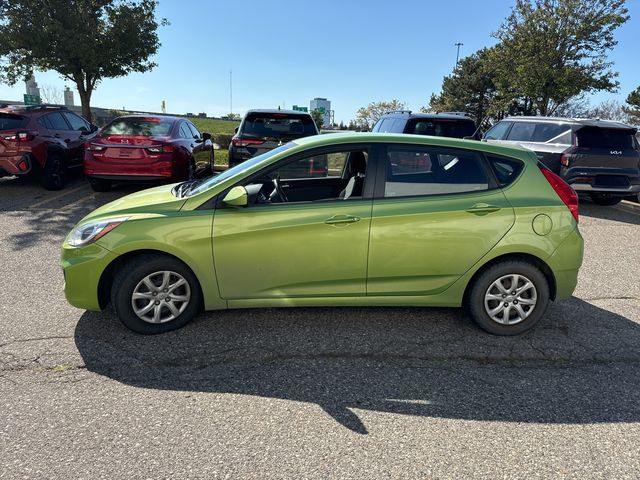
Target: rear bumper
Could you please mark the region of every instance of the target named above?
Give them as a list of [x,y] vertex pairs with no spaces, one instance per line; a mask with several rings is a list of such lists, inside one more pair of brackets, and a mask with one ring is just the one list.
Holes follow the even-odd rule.
[[34,162],[30,154],[19,154],[14,156],[0,156],[0,176],[11,175],[25,175],[30,173],[33,167]]
[[545,261],[551,269],[555,278],[556,286],[556,300],[562,300],[570,297],[576,288],[579,269],[582,265],[584,248],[584,242],[577,226],[562,242],[550,257]]
[[185,161],[169,159],[164,159],[148,163],[137,163],[133,161],[129,164],[107,162],[94,158],[91,154],[86,152],[83,164],[85,176],[108,180],[121,181],[151,181],[174,180],[178,181],[186,179],[187,173],[187,166]]
[[571,168],[562,167],[561,172],[562,178],[570,184],[575,191],[587,193],[605,193],[614,195],[625,196],[640,192],[640,169],[634,168],[617,168],[586,167],[576,166]]

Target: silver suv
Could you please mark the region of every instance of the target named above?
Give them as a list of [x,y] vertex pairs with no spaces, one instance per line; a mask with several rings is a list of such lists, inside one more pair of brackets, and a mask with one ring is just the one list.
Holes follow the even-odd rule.
[[637,129],[618,122],[599,120],[546,117],[509,117],[500,121],[484,134],[483,141],[505,144],[515,144],[534,151],[541,163],[565,179],[578,193],[588,193],[594,202],[603,205],[613,205],[621,201],[624,196],[637,195],[640,191],[640,146],[636,137]]

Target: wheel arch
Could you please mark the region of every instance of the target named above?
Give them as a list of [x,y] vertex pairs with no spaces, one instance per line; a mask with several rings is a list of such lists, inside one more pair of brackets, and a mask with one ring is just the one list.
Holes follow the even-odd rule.
[[[113,260],[108,265],[103,271],[98,282],[98,302],[101,310],[105,308],[109,305],[111,298],[111,289],[116,274],[122,266],[136,257],[144,255],[160,255],[171,258],[178,261],[191,271],[196,279],[198,289],[200,290],[200,296],[202,303],[204,296],[201,281],[197,275],[187,262],[177,256],[162,250],[152,249],[142,249],[140,250],[134,250],[124,253]],[[204,306],[200,305],[201,309]]]
[[555,300],[557,289],[556,278],[551,269],[545,261],[534,255],[526,253],[508,253],[492,258],[476,271],[467,283],[463,296],[463,305],[467,304],[469,294],[473,285],[479,276],[495,264],[508,260],[523,261],[532,264],[541,270],[545,277],[549,285],[549,296],[551,300]]

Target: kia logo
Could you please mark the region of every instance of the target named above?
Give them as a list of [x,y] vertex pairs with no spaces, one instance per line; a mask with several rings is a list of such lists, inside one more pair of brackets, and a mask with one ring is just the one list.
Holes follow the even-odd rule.
[[609,154],[614,155],[622,155],[623,152],[621,151],[613,150],[609,152],[611,153]]
[[129,144],[129,141],[126,139],[121,139],[120,142],[122,144]]

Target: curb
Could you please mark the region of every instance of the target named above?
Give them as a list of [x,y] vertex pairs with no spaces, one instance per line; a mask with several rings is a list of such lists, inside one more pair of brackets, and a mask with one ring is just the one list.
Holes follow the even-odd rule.
[[615,208],[636,214],[640,214],[640,203],[636,203],[631,201],[625,200],[624,200],[614,207]]

